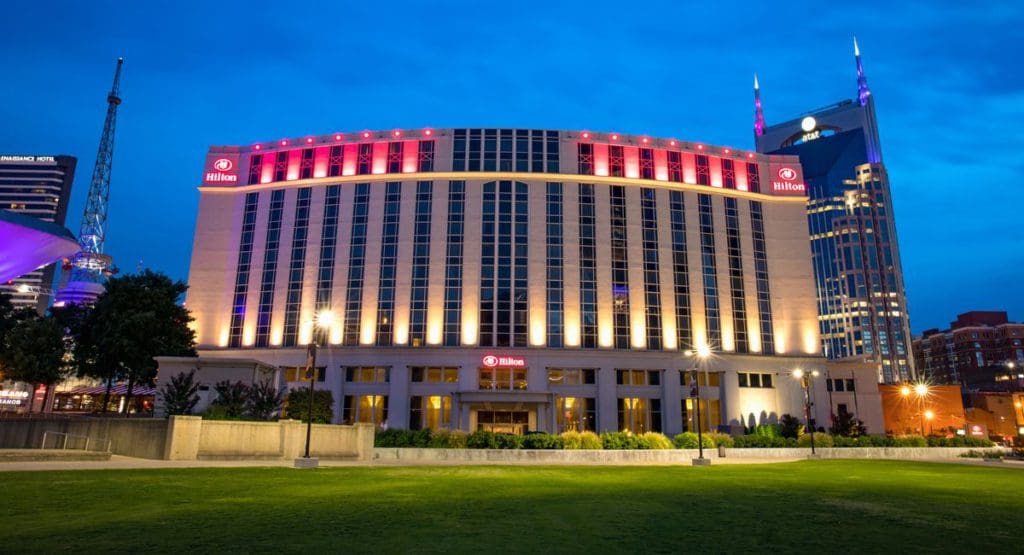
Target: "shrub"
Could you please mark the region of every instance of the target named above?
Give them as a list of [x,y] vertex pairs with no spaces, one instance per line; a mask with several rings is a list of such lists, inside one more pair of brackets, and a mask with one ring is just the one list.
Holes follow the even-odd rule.
[[467,448],[476,449],[499,449],[496,436],[493,432],[480,430],[467,435]]
[[804,427],[799,418],[789,414],[785,414],[780,418],[779,431],[779,435],[786,438],[799,438],[804,432]]
[[223,405],[211,404],[201,415],[204,420],[242,420],[242,416],[232,416],[227,413],[227,408]]
[[564,449],[602,449],[603,447],[601,438],[596,433],[589,431],[580,432],[568,431],[561,434]]
[[499,449],[519,449],[523,448],[524,436],[514,434],[498,433],[495,436]]
[[219,396],[211,404],[222,408],[224,415],[228,418],[241,418],[245,413],[246,405],[250,392],[250,388],[245,384],[240,381],[232,382],[229,380],[223,380],[215,384],[214,388]]
[[405,447],[409,446],[408,430],[392,429],[387,429],[379,432],[375,434],[374,443],[374,447]]
[[436,448],[458,449],[467,447],[467,433],[459,431],[453,431],[442,429],[433,432],[430,442],[429,447]]
[[[752,435],[770,438],[787,437],[782,435],[782,426],[779,424],[764,424],[753,427]],[[790,437],[796,437],[795,435]]]
[[603,449],[610,450],[635,449],[644,449],[640,445],[636,437],[629,432],[605,432],[600,435]]
[[523,436],[522,443],[522,448],[527,449],[564,449],[564,441],[560,436],[543,433],[532,433]]
[[[813,436],[815,447],[820,447],[825,448],[833,446],[833,437],[827,433],[815,432]],[[797,441],[797,447],[810,447],[811,443],[811,434],[803,434]]]
[[998,459],[1005,455],[1002,452],[998,450],[981,451],[973,449],[959,455],[963,458],[975,458],[994,459]]
[[830,430],[831,433],[836,436],[857,437],[866,434],[866,428],[864,424],[861,420],[855,418],[853,414],[849,413],[841,413],[835,416],[834,423]]
[[641,448],[656,450],[667,449],[673,449],[673,443],[663,434],[656,432],[646,432],[636,437],[645,447]]
[[709,432],[704,436],[711,438],[715,447],[723,446],[727,448],[730,448],[734,446],[734,438],[730,434],[717,432]]
[[282,407],[284,400],[284,392],[276,387],[268,380],[264,380],[256,383],[249,388],[245,405],[247,415],[254,419],[266,421],[271,419],[278,414]]
[[941,437],[927,437],[927,443],[929,447],[992,447],[994,444],[990,439],[961,436],[949,437],[951,438]]
[[[308,418],[310,388],[291,389],[286,396],[284,414],[286,418],[299,420],[306,422]],[[314,390],[313,423],[330,423],[333,419],[333,393],[329,390]]]
[[171,377],[170,381],[161,386],[160,396],[164,404],[164,410],[168,416],[177,415],[190,415],[199,401],[198,392],[199,384],[194,380],[195,372],[191,370],[187,375],[183,372]]
[[927,447],[928,445],[927,441],[924,437],[917,435],[906,435],[904,436],[899,436],[892,438],[893,440],[892,447]]
[[795,447],[797,440],[793,438],[775,437],[770,437],[761,435],[752,434],[734,438],[734,447],[739,448],[770,448]]
[[[676,435],[673,439],[674,446],[679,449],[698,449],[698,435],[693,432],[684,432]],[[708,434],[703,434],[701,444],[706,448],[714,448],[715,444],[714,439]]]

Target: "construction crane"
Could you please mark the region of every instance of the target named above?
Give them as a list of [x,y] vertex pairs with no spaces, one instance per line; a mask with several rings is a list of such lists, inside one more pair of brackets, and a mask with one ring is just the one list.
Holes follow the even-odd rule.
[[108,106],[78,239],[80,251],[71,258],[65,261],[63,266],[65,270],[70,270],[70,277],[65,285],[58,291],[55,306],[62,306],[66,304],[93,304],[98,296],[104,292],[106,279],[118,271],[111,257],[104,253],[108,205],[117,109],[121,102],[119,87],[123,58],[118,58],[112,86],[107,98]]

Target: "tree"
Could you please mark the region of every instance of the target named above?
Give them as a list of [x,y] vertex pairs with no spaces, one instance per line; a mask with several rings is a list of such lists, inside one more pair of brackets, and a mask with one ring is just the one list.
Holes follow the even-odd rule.
[[[47,396],[55,384],[63,380],[68,371],[65,355],[64,330],[53,316],[41,317],[37,315],[19,321],[5,333],[0,356],[6,379],[25,382],[35,386],[46,385]],[[32,407],[30,401],[29,412]]]
[[113,278],[107,282],[105,292],[99,296],[94,307],[86,316],[75,340],[75,359],[83,375],[103,380],[107,383],[107,394],[104,400],[104,411],[109,400],[110,386],[117,380],[127,380],[126,408],[129,406],[134,387],[152,385],[156,377],[157,367],[154,356],[196,356],[194,333],[188,326],[191,319],[188,311],[177,302],[188,288],[182,281],[173,281],[165,275],[147,270],[142,273]]
[[804,433],[804,426],[800,419],[790,414],[784,414],[780,419],[780,427],[781,425],[780,436],[788,438],[798,438]]
[[866,428],[864,424],[861,420],[855,418],[854,414],[847,412],[841,412],[835,418],[834,423],[830,430],[833,435],[849,437],[859,437],[867,434]]
[[[39,316],[34,310],[28,309],[16,309],[12,304],[10,295],[0,291],[0,352],[4,351],[5,339],[9,332],[21,321]],[[10,379],[5,376],[5,370],[3,357],[0,357],[0,379]]]
[[231,418],[239,418],[244,415],[249,395],[249,387],[240,381],[232,382],[229,380],[224,380],[217,383],[214,387],[219,396],[211,403],[222,408],[226,417]]
[[[290,390],[286,399],[285,414],[287,418],[300,420],[304,422],[308,421],[309,402],[310,388],[303,388]],[[328,390],[316,390],[314,395],[313,418],[313,423],[330,423],[333,419],[333,393]]]
[[258,420],[269,420],[275,416],[281,409],[284,401],[284,392],[276,387],[268,380],[264,380],[254,384],[250,387],[246,405],[246,409],[249,416]]
[[199,400],[198,392],[199,384],[194,380],[195,372],[191,371],[187,375],[183,372],[171,377],[170,381],[164,384],[159,393],[163,401],[165,411],[168,416],[177,415],[190,415],[194,409]]

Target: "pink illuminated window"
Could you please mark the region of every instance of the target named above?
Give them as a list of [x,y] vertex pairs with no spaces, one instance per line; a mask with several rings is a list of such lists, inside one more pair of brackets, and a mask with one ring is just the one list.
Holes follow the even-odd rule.
[[273,181],[285,181],[287,174],[288,151],[280,151],[276,153],[276,157],[274,165]]
[[722,183],[724,188],[732,189],[736,189],[736,174],[733,160],[727,159],[721,159],[722,175]]
[[[654,153],[652,149],[648,148],[641,148],[639,153],[640,157],[640,178],[645,179],[654,179]],[[645,138],[643,142],[647,142]]]
[[681,155],[680,151],[668,151],[668,180],[674,182],[683,182],[683,169]]
[[299,169],[299,179],[308,179],[313,177],[314,156],[315,150],[312,148],[307,148],[302,150],[301,159]]
[[421,141],[419,144],[418,171],[421,172],[431,172],[434,168],[434,147],[435,143],[432,141]]
[[334,177],[342,175],[344,160],[344,150],[342,146],[339,145],[330,147],[328,159],[328,176]]
[[250,185],[259,183],[262,169],[263,159],[263,155],[258,154],[252,156],[250,159],[249,175],[248,182]]
[[619,177],[623,177],[625,174],[625,164],[623,150],[622,146],[609,145],[609,175]]
[[403,158],[403,142],[398,141],[388,143],[387,168],[386,173],[401,173]]
[[696,155],[696,183],[700,185],[710,185],[710,170],[708,156],[706,155]]
[[587,143],[580,143],[578,146],[578,173],[581,175],[594,175],[594,167],[593,144]]
[[365,143],[358,146],[357,175],[365,175],[370,174],[372,170],[373,154],[373,143]]
[[747,168],[748,188],[750,192],[760,192],[759,166],[755,163],[747,163]]

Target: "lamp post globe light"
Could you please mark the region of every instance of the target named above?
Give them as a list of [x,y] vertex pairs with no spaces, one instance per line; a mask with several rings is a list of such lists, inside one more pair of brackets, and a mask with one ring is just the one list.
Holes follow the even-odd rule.
[[318,458],[310,458],[310,448],[316,375],[317,370],[316,361],[318,345],[318,332],[329,329],[335,323],[335,316],[333,312],[325,309],[317,313],[313,325],[312,335],[307,352],[307,374],[309,378],[309,401],[307,415],[307,428],[306,432],[304,456],[295,460],[295,468],[318,468]]
[[[924,400],[929,394],[930,390],[927,384],[923,382],[918,382],[912,387],[908,385],[903,385],[899,391],[906,401],[913,392],[917,397],[918,401],[920,432],[921,437],[925,435],[925,427],[924,423],[926,415],[924,407]],[[934,416],[933,412],[929,419],[929,420]]]
[[807,428],[810,434],[811,458],[817,458],[816,452],[815,439],[814,435],[815,431],[812,418],[812,407],[813,405],[811,396],[813,387],[813,378],[820,375],[819,371],[813,370],[809,372],[805,372],[801,369],[797,369],[792,372],[793,377],[799,381],[804,394],[805,416]]
[[698,458],[692,460],[692,465],[697,466],[705,466],[711,464],[711,460],[704,458],[703,449],[700,398],[700,394],[698,376],[699,366],[704,365],[711,355],[711,350],[709,346],[705,345],[701,345],[694,351],[685,351],[685,355],[693,358],[693,365],[690,371],[690,377],[689,381],[690,393],[696,415],[696,424],[698,439]]

